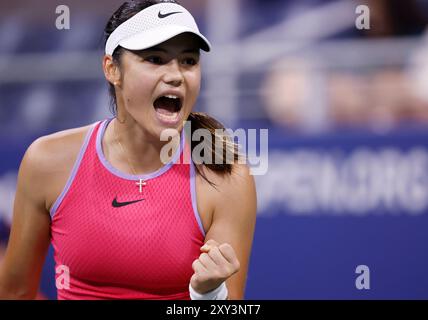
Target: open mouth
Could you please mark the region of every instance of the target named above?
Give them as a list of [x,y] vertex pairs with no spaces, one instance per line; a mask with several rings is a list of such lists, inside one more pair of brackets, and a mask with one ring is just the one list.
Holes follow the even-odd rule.
[[180,111],[182,107],[182,102],[180,97],[173,95],[165,95],[158,98],[154,101],[154,106],[157,115],[160,121],[170,124],[175,123],[179,120],[180,116]]

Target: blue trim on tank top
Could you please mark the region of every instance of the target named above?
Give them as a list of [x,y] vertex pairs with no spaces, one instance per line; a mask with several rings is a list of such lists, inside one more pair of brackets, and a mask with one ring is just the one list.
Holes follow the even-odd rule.
[[194,161],[190,161],[190,186],[192,205],[193,211],[200,230],[205,239],[206,234],[204,229],[198,209],[197,205],[196,186],[196,175],[195,166],[193,162]]

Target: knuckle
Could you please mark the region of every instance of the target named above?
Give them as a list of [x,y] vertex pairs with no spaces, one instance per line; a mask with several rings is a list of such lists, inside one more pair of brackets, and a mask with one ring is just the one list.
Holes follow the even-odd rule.
[[217,248],[219,247],[214,247],[213,249],[208,252],[208,255],[213,258],[218,257],[219,257],[220,253],[219,249]]
[[214,251],[215,253],[221,255],[221,252],[220,247],[216,247]]
[[210,259],[211,261],[211,259],[208,254],[205,253],[199,257],[199,260],[203,263],[205,264],[209,262]]
[[227,255],[235,255],[235,254],[234,250],[230,244],[226,243],[225,243],[219,246],[219,248],[220,252]]
[[199,266],[200,263],[198,259],[197,259],[192,263],[192,267],[195,272],[198,270]]
[[239,260],[236,259],[233,264],[235,271],[235,272],[239,271],[240,267],[241,267],[240,264]]
[[232,249],[231,245],[228,243],[224,243],[220,245],[219,248],[222,249],[228,250]]
[[210,253],[209,256],[212,261],[216,261],[218,256],[218,255],[214,253]]
[[232,270],[227,266],[223,266],[220,270],[220,277],[224,278],[228,277],[233,273],[231,272]]

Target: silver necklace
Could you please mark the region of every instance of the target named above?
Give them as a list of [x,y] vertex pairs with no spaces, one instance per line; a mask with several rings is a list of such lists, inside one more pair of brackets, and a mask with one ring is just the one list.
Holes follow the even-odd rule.
[[[132,172],[134,176],[137,176],[137,174],[135,170],[133,165],[128,156],[128,154],[118,138],[118,136],[116,128],[116,120],[114,123],[114,128],[115,142],[120,146],[121,150],[122,153],[124,154],[127,161],[128,165]],[[147,182],[143,179],[139,178],[136,184],[139,188],[139,192],[142,193],[142,190],[143,186],[146,186]]]

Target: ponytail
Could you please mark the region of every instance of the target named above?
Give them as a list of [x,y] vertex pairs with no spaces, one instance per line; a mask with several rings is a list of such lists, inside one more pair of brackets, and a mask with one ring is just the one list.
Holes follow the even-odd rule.
[[[223,160],[219,163],[215,163],[215,161],[211,161],[210,163],[203,163],[204,166],[213,171],[222,175],[230,175],[233,170],[233,164],[237,162],[242,154],[239,153],[238,146],[225,132],[225,129],[223,125],[215,119],[204,113],[198,112],[191,112],[187,120],[191,123],[191,138],[194,132],[199,129],[204,129],[209,131],[211,135],[211,138],[209,142],[203,140],[202,142],[190,140],[191,151],[192,155],[195,147],[201,143],[205,143],[202,153],[206,149],[210,154],[210,159],[216,159],[216,157]],[[204,173],[195,165],[196,171],[209,183],[214,186],[215,184],[208,180]],[[216,150],[215,146],[220,144],[215,142],[220,140],[223,147],[219,150]],[[232,163],[228,163],[227,158],[227,154],[232,154]],[[220,129],[221,135],[215,129]]]

